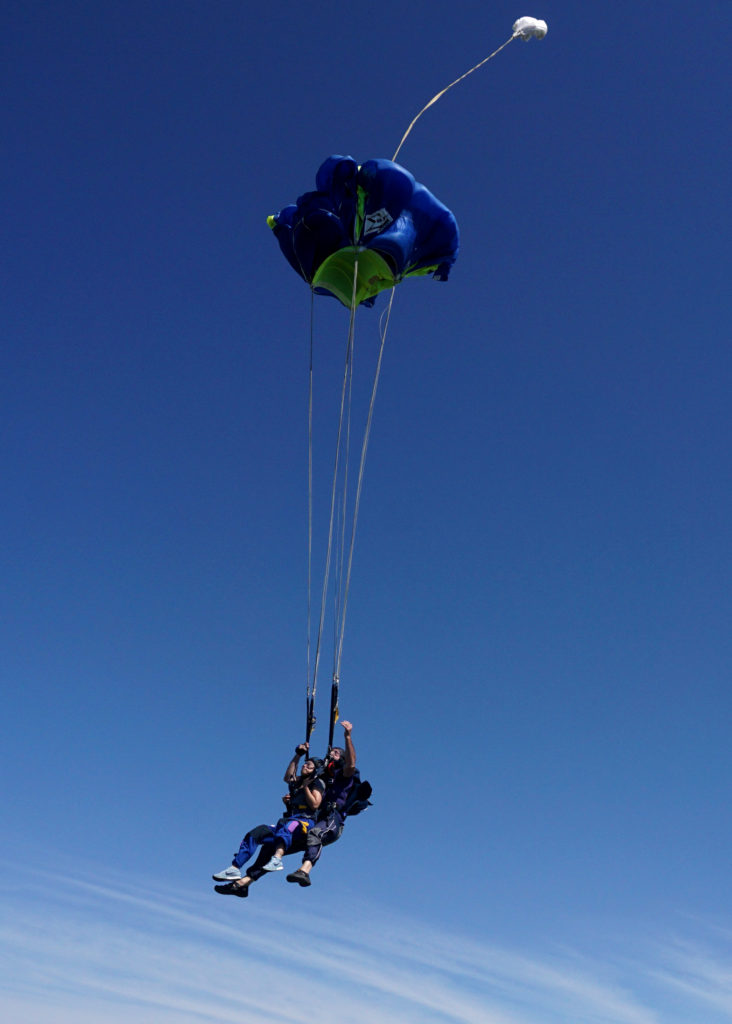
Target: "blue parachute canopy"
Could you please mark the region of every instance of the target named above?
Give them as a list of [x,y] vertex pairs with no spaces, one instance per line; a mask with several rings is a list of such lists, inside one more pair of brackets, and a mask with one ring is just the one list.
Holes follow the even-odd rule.
[[283,253],[293,268],[320,294],[330,294],[346,305],[373,305],[377,294],[409,276],[432,274],[436,280],[445,281],[456,259],[459,245],[458,227],[453,214],[404,168],[387,159],[373,159],[359,166],[350,156],[328,157],[316,174],[316,191],[307,192],[268,220]]

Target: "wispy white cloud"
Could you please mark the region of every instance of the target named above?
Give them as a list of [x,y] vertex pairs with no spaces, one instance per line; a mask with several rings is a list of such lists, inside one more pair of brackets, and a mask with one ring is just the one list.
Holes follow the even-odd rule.
[[654,979],[667,990],[675,994],[677,1001],[700,1008],[700,1020],[710,1020],[710,1014],[721,1020],[732,1022],[732,935],[728,928],[706,927],[703,939],[679,937],[658,946],[656,959],[658,966],[651,971]]
[[[166,894],[128,880],[111,885],[55,875],[53,881],[17,891],[5,885],[4,899],[8,912],[1,926],[0,1016],[8,1024],[138,1024],[188,1022],[310,1024],[315,1008],[358,1024],[575,1024],[696,1024],[732,1020],[732,975],[722,958],[684,942],[656,949],[653,959],[631,961],[564,951],[518,951],[435,930],[373,905],[318,905],[315,915],[292,898],[272,909],[272,901],[221,899],[195,891]],[[667,1012],[683,997],[687,1010]]]

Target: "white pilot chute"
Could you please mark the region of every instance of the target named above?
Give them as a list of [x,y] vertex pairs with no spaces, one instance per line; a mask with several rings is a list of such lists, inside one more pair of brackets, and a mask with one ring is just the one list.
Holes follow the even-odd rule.
[[529,17],[520,17],[513,25],[513,38],[518,37],[522,38],[524,41],[528,41],[533,37],[541,39],[546,36],[548,29],[547,24],[545,21]]

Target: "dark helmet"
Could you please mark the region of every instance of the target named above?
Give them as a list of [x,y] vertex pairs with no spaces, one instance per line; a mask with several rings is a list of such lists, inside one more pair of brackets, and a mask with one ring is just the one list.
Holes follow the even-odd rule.
[[314,769],[313,775],[316,777],[323,773],[325,763],[323,759],[315,757],[306,757],[305,761],[303,764],[303,771],[305,766],[308,762],[313,763]]

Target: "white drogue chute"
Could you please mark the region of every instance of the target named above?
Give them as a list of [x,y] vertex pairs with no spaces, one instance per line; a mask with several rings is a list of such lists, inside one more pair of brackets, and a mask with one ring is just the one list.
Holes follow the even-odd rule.
[[520,37],[525,41],[529,41],[533,37],[541,39],[546,36],[548,29],[545,21],[529,17],[521,17],[513,24],[513,37]]
[[450,90],[495,57],[516,38],[521,38],[525,41],[529,41],[533,37],[540,39],[545,37],[548,29],[545,21],[529,17],[521,17],[514,22],[511,36],[497,49],[444,88],[427,103],[412,120],[402,138],[392,158],[395,161],[403,145],[416,123],[427,110],[437,102]]

